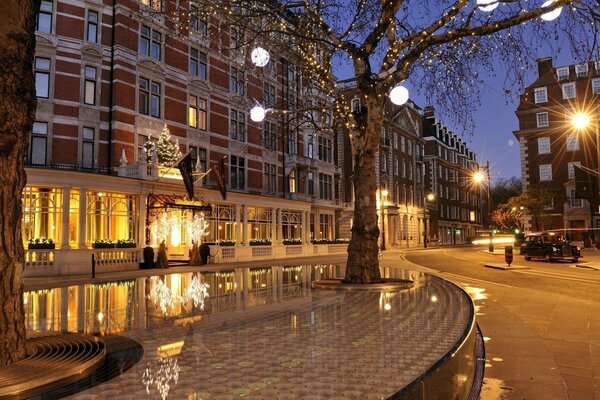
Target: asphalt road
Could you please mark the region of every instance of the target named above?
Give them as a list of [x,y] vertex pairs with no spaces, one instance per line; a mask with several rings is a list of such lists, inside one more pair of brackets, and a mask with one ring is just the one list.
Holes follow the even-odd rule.
[[463,287],[473,297],[477,315],[476,319],[483,332],[486,350],[486,365],[481,400],[511,399],[600,400],[600,270],[577,268],[570,262],[558,262],[526,261],[516,254],[513,264],[529,267],[528,269],[500,270],[484,267],[486,263],[503,264],[504,256],[485,253],[482,248],[463,247],[405,251],[403,255],[406,260],[434,270],[433,272]]

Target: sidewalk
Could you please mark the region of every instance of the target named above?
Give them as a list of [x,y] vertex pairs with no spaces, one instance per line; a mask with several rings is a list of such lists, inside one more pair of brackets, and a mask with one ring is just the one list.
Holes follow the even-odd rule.
[[[486,367],[480,400],[547,400],[600,400],[600,303],[585,301],[554,293],[527,288],[520,288],[464,277],[452,276],[442,273],[439,275],[458,284],[471,294],[477,310],[477,321],[481,328],[486,342]],[[600,265],[600,251],[584,250],[584,258],[591,266]],[[403,260],[403,266],[410,267],[411,263]]]

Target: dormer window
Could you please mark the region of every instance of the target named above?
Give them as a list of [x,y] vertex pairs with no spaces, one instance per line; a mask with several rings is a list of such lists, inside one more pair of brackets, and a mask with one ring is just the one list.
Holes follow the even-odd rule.
[[536,104],[548,102],[547,89],[546,87],[541,87],[543,88],[535,88],[534,91],[534,100]]
[[569,68],[567,67],[562,67],[564,68],[559,68],[556,70],[557,76],[557,77],[559,81],[566,80],[569,78]]
[[576,65],[576,74],[578,78],[582,77],[586,77],[588,74],[588,67],[587,63],[583,64]]

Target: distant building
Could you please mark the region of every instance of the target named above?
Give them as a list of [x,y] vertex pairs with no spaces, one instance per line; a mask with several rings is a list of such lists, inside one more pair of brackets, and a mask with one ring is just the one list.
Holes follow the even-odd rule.
[[[543,58],[538,60],[538,78],[524,90],[516,114],[519,121],[519,129],[513,133],[520,142],[521,156],[521,172],[524,192],[531,188],[556,191],[557,195],[548,205],[537,222],[528,214],[525,223],[525,230],[560,229],[568,229],[573,240],[583,240],[583,232],[591,227],[598,228],[600,224],[598,213],[597,188],[595,195],[596,199],[591,201],[575,198],[574,166],[580,166],[589,170],[598,171],[598,144],[599,138],[598,117],[600,98],[600,61],[558,67],[554,67],[552,58]],[[587,128],[578,130],[573,127],[573,116],[580,112],[586,112],[590,117],[591,124]]]
[[[482,221],[489,221],[487,213],[487,207],[483,207],[482,195],[487,188],[475,185],[472,181],[473,174],[480,169],[474,152],[468,148],[467,143],[458,135],[438,120],[432,107],[427,107],[424,112],[423,133],[425,173],[425,193],[434,195],[434,201],[427,201],[428,209],[432,216],[432,226],[430,231],[433,241],[437,240],[440,244],[455,244],[468,243],[468,239],[475,237],[482,228]],[[486,213],[485,218],[482,211]]]

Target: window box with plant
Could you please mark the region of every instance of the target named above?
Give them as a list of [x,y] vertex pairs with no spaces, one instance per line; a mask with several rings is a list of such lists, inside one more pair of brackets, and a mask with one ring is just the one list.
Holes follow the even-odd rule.
[[300,245],[302,244],[302,240],[298,238],[295,238],[291,239],[285,239],[281,242],[285,245]]
[[116,246],[118,248],[136,248],[137,246],[137,244],[135,240],[133,239],[119,239],[118,241],[117,239]]
[[338,238],[336,239],[312,239],[311,242],[313,244],[348,244],[350,239],[346,239]]
[[28,243],[28,249],[55,249],[55,244],[53,240],[54,239],[48,238],[49,239],[43,238],[37,238],[35,239],[30,239]]
[[235,246],[236,242],[237,241],[231,240],[222,240],[217,243],[221,246],[228,247]]
[[269,246],[272,244],[271,240],[267,239],[252,239],[249,241],[249,245],[252,246]]
[[103,248],[114,248],[115,244],[112,240],[108,239],[97,239],[93,242],[92,247],[96,249]]

